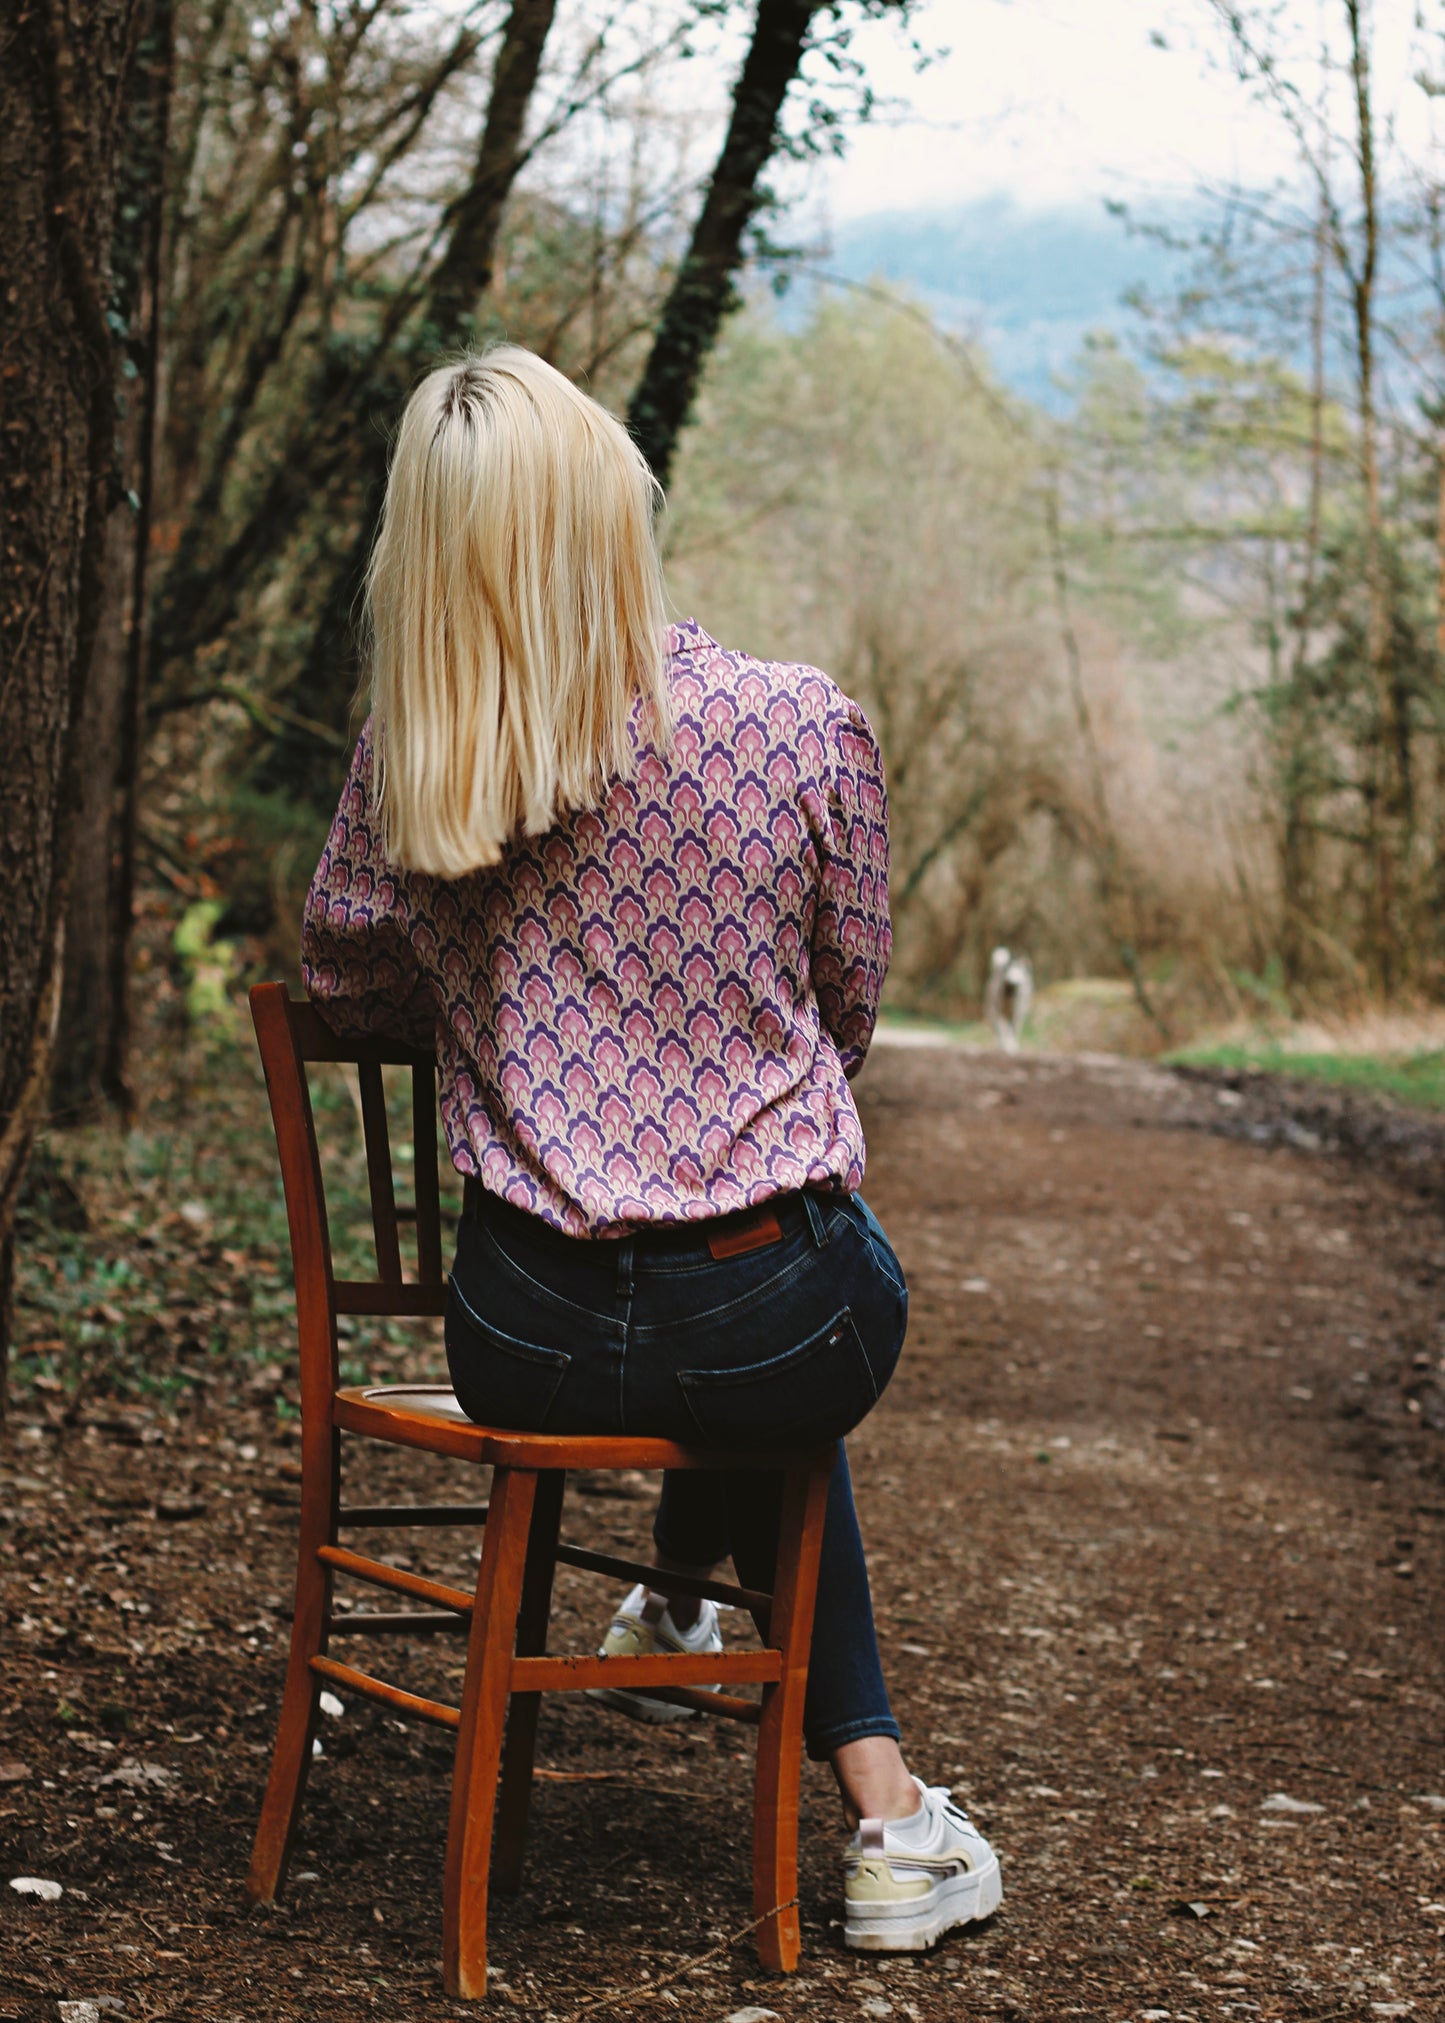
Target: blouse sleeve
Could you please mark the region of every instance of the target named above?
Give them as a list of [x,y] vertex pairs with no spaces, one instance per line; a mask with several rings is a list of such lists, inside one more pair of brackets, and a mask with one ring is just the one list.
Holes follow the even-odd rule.
[[834,736],[835,771],[830,798],[830,834],[823,839],[819,892],[812,936],[812,980],[823,1026],[836,1043],[845,1074],[851,1078],[861,1068],[873,1034],[891,950],[888,892],[888,809],[882,757],[870,725],[858,705],[847,702]]
[[307,995],[334,1031],[347,1036],[375,1035],[427,1050],[436,1044],[437,1008],[435,993],[420,964],[410,936],[405,875],[389,863],[383,851],[372,791],[373,765],[369,722],[362,733],[333,823],[305,902],[301,940],[302,974]]

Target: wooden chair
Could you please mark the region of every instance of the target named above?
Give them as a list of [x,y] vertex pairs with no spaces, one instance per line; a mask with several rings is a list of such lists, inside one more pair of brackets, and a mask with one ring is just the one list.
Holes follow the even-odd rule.
[[[707,1714],[757,1724],[753,1882],[759,1956],[767,1967],[791,1972],[799,1955],[796,1868],[802,1713],[831,1450],[742,1453],[696,1450],[661,1439],[531,1435],[473,1424],[446,1386],[339,1386],[337,1316],[441,1316],[445,1299],[437,1162],[435,1061],[389,1040],[339,1040],[315,1012],[275,983],[256,986],[250,999],[272,1110],[289,1218],[299,1329],[303,1475],[294,1623],[279,1724],[247,1885],[251,1898],[270,1902],[283,1885],[309,1767],[321,1689],[334,1685],[457,1733],[442,1907],[446,1990],[465,1999],[485,1994],[489,1875],[505,1890],[519,1887],[540,1693],[631,1685]],[[779,1550],[772,1593],[668,1576],[678,1592],[737,1604],[753,1613],[764,1647],[756,1651],[622,1658],[545,1655],[552,1582],[558,1562],[626,1582],[648,1579],[649,1567],[558,1541],[566,1470],[781,1469],[785,1480]],[[358,1069],[377,1269],[376,1280],[336,1280],[306,1063],[354,1063]],[[343,1433],[493,1466],[489,1504],[358,1506],[339,1502]],[[424,1633],[463,1630],[469,1639],[460,1709],[408,1692],[330,1654],[332,1638]],[[388,1564],[339,1543],[339,1532],[376,1527],[468,1525],[485,1525],[475,1594]],[[395,1202],[382,1066],[412,1069],[415,1201],[405,1208]],[[332,1613],[332,1589],[338,1572],[425,1605],[404,1613]],[[404,1280],[397,1225],[415,1220],[418,1277]],[[707,1687],[759,1683],[760,1702]]]

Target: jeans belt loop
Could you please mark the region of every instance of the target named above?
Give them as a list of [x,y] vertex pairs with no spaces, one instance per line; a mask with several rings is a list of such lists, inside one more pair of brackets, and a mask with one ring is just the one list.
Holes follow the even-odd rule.
[[828,1247],[829,1239],[827,1227],[821,1207],[813,1193],[806,1189],[802,1191],[803,1205],[812,1233],[817,1248],[822,1249]]

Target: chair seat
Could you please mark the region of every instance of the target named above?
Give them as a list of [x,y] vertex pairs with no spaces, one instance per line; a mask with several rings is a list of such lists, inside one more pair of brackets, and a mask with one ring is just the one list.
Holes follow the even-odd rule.
[[394,1384],[338,1388],[333,1397],[333,1422],[346,1430],[479,1463],[532,1469],[765,1470],[826,1465],[832,1445],[805,1449],[729,1450],[695,1448],[664,1439],[636,1436],[535,1434],[477,1424],[467,1417],[450,1386]]

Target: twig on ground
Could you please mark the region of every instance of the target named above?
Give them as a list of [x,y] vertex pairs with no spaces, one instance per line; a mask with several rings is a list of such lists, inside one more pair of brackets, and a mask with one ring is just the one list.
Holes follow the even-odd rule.
[[797,1896],[782,1904],[775,1906],[710,1949],[672,1972],[656,1980],[638,1984],[632,1988],[607,1991],[583,2004],[563,2019],[561,2023],[580,2023],[580,2019],[602,2009],[629,2006],[659,1993],[710,1961],[725,1953],[769,1919],[796,1906]]

